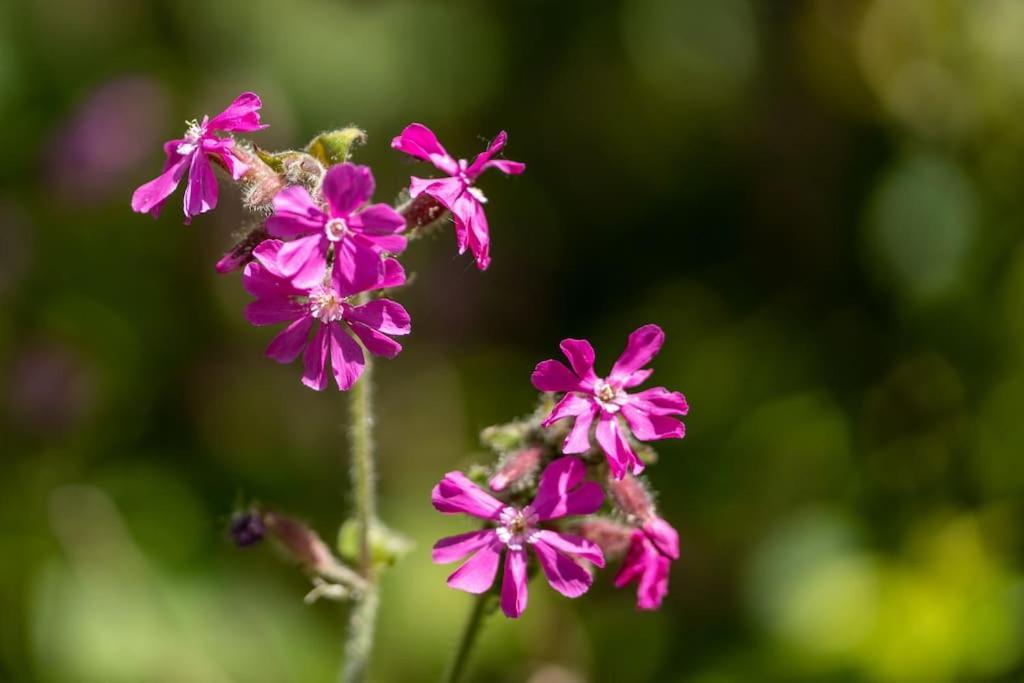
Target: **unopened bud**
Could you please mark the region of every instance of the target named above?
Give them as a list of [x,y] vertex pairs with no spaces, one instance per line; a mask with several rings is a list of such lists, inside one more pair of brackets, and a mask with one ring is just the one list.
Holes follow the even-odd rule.
[[345,162],[349,159],[352,147],[358,143],[365,142],[366,132],[356,127],[352,126],[346,128],[322,133],[313,139],[306,147],[307,152],[328,167]]
[[336,561],[327,545],[321,540],[317,533],[304,524],[296,519],[273,513],[264,513],[263,521],[269,534],[276,540],[289,556],[302,566],[314,572],[323,573],[328,570]]
[[617,506],[633,521],[643,524],[655,516],[653,501],[649,492],[637,477],[627,473],[623,478],[618,480],[610,476],[608,482],[608,489]]
[[229,534],[236,545],[241,548],[250,547],[262,541],[266,530],[260,512],[254,509],[234,514],[229,526]]
[[506,451],[519,446],[529,430],[529,425],[523,422],[513,422],[504,424],[495,425],[485,428],[481,433],[481,439],[484,444],[497,451]]
[[538,468],[543,450],[539,447],[533,446],[512,453],[506,456],[488,483],[491,489],[495,491],[501,491],[513,484],[533,475]]
[[311,155],[304,152],[287,152],[280,155],[284,176],[288,183],[303,185],[312,195],[316,192],[322,181],[325,172],[325,168],[321,161]]
[[629,547],[634,530],[633,528],[601,517],[592,517],[580,522],[576,528],[579,535],[597,544],[601,549],[607,559],[618,557],[623,555]]

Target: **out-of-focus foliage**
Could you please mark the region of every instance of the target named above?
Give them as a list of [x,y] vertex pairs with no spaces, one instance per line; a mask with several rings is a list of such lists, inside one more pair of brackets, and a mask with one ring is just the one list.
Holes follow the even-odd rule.
[[300,145],[324,129],[355,123],[370,134],[355,159],[374,166],[380,198],[396,195],[416,168],[386,146],[406,122],[423,121],[462,157],[502,128],[510,132],[509,156],[529,163],[525,176],[485,178],[495,262],[483,275],[455,252],[451,232],[413,246],[406,264],[418,282],[402,295],[415,323],[403,355],[378,367],[381,513],[416,545],[386,576],[375,679],[413,682],[437,677],[470,604],[428,560],[431,542],[460,524],[431,511],[428,490],[444,472],[472,462],[480,428],[527,413],[535,403],[528,373],[567,336],[591,338],[606,365],[629,330],[657,321],[668,334],[654,380],[687,393],[692,409],[685,441],[662,444],[650,473],[663,515],[680,529],[683,551],[663,610],[643,615],[603,572],[588,596],[574,602],[537,589],[521,622],[490,621],[473,662],[481,681],[1018,681],[1024,675],[1024,191],[1024,5],[1017,0],[895,0],[523,2],[29,0],[0,7],[0,680],[326,681],[336,669],[344,620],[336,603],[301,604],[309,583],[265,549],[238,551],[227,546],[222,531],[235,501],[257,499],[303,517],[330,539],[346,514],[345,397],[302,388],[297,371],[261,357],[270,335],[243,322],[241,284],[211,268],[242,216],[229,190],[217,211],[182,228],[172,201],[158,222],[129,212],[129,193],[160,170],[160,144],[246,88],[264,96],[265,147]]

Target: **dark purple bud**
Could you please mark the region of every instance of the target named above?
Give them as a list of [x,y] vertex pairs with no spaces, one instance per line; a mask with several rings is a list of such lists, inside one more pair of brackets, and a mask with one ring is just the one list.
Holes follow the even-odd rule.
[[229,527],[229,533],[232,539],[238,547],[243,548],[252,546],[263,540],[266,531],[261,514],[257,511],[252,510],[238,513],[233,518]]

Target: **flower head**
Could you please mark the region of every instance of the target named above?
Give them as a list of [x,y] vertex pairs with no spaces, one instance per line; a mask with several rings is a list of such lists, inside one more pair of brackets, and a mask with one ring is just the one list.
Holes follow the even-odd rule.
[[[392,358],[403,348],[388,335],[405,335],[411,331],[409,315],[401,305],[388,299],[375,299],[365,303],[353,303],[351,297],[361,292],[395,286],[404,282],[405,274],[395,259],[377,260],[379,268],[375,273],[360,273],[362,280],[346,280],[338,269],[329,272],[323,267],[319,283],[308,287],[299,287],[279,270],[280,252],[285,244],[277,240],[266,240],[253,251],[254,260],[245,267],[243,281],[246,290],[257,298],[246,307],[246,317],[254,325],[290,323],[269,345],[266,355],[281,363],[291,363],[305,348],[303,383],[318,391],[326,386],[329,365],[339,390],[346,391],[358,380],[365,366],[363,350],[351,334],[372,354]],[[310,330],[315,330],[310,340]]]
[[634,532],[630,540],[630,546],[622,566],[615,580],[615,586],[620,588],[637,580],[637,605],[639,609],[650,610],[657,609],[668,591],[669,568],[672,560],[679,559],[679,543],[677,531],[663,520],[655,517]]
[[434,563],[447,563],[471,557],[448,578],[448,586],[472,593],[483,593],[493,586],[503,551],[505,556],[501,595],[501,606],[507,617],[516,618],[526,609],[528,548],[533,550],[551,587],[567,597],[578,597],[588,590],[593,578],[579,561],[586,560],[599,567],[604,567],[604,555],[595,543],[579,537],[543,528],[541,523],[571,515],[584,515],[594,513],[604,501],[601,487],[595,482],[584,482],[585,466],[577,457],[563,457],[555,460],[543,471],[534,501],[523,508],[507,505],[493,497],[459,472],[449,472],[433,490],[432,501],[435,508],[444,513],[464,513],[487,522],[487,528],[442,539],[435,544],[432,555]]
[[163,171],[157,178],[139,187],[132,196],[132,210],[158,216],[167,198],[176,188],[187,171],[188,177],[184,198],[184,211],[186,224],[194,216],[212,210],[217,205],[218,189],[210,158],[219,161],[235,180],[241,178],[249,168],[237,155],[232,137],[218,137],[217,132],[249,132],[265,128],[260,122],[260,97],[247,91],[236,98],[226,110],[212,118],[204,116],[202,120],[190,122],[183,138],[168,141],[164,146],[166,159]]
[[686,427],[672,415],[687,415],[688,407],[685,396],[658,386],[633,394],[626,391],[644,382],[653,371],[644,367],[659,351],[664,341],[664,333],[658,325],[649,324],[638,329],[629,336],[627,346],[607,377],[599,379],[594,372],[595,352],[587,340],[566,339],[559,345],[573,369],[556,360],[545,360],[536,366],[531,379],[537,390],[566,393],[542,424],[546,427],[561,419],[574,417],[574,425],[563,444],[563,452],[569,454],[586,452],[590,447],[590,429],[596,418],[595,435],[607,458],[615,478],[621,479],[628,470],[638,475],[643,469],[643,463],[637,458],[623,432],[622,417],[636,440],[645,441],[684,437]]
[[387,204],[367,204],[373,193],[375,184],[371,170],[365,166],[344,163],[332,167],[323,178],[323,194],[327,205],[325,210],[318,206],[304,187],[297,185],[282,190],[273,198],[274,214],[266,221],[266,230],[274,237],[293,240],[283,245],[278,255],[278,270],[300,287],[313,286],[321,279],[331,245],[335,251],[334,267],[342,277],[350,281],[357,281],[376,271],[380,253],[399,253],[406,248],[406,238],[398,234],[405,228],[405,219]]
[[471,164],[464,159],[456,159],[447,152],[430,129],[420,123],[412,123],[391,141],[393,148],[430,163],[449,177],[445,178],[411,178],[410,194],[414,198],[424,193],[434,198],[453,214],[459,253],[464,253],[467,246],[471,249],[479,269],[486,269],[490,263],[488,223],[483,208],[486,199],[481,190],[473,185],[478,177],[489,168],[495,168],[506,174],[516,175],[525,171],[525,163],[493,158],[506,144],[507,134],[502,130],[484,152],[477,155]]

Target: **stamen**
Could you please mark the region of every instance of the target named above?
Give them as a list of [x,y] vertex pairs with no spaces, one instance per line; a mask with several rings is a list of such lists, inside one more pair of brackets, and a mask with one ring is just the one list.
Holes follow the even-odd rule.
[[322,288],[311,293],[309,300],[310,314],[319,320],[326,323],[341,320],[344,316],[346,305],[344,298],[340,296],[331,288]]

